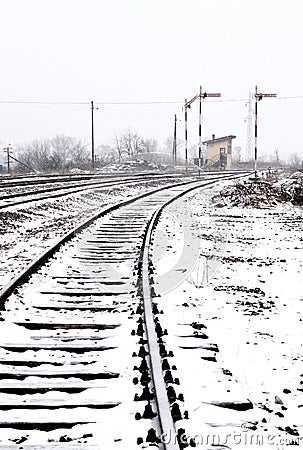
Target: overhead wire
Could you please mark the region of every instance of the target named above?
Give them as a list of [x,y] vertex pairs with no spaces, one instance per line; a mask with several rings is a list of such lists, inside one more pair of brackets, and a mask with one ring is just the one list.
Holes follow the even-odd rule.
[[[10,104],[15,105],[44,105],[65,106],[90,105],[91,102],[87,101],[68,102],[54,101],[46,101],[42,100],[32,101],[6,100],[0,100],[0,105]],[[135,102],[127,101],[108,101],[110,102],[102,101],[94,101],[95,105],[122,106],[143,105],[178,104],[184,104],[184,101],[176,100],[169,101],[165,100],[160,100],[158,101],[139,101]],[[207,102],[212,103],[237,102],[247,102],[247,98],[232,98],[228,99],[220,98],[218,99],[207,99]],[[276,97],[277,100],[299,99],[303,99],[303,94],[298,96],[292,96]]]

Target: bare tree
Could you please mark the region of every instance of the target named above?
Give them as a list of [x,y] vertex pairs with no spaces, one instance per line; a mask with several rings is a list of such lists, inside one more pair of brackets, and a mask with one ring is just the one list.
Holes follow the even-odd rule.
[[293,153],[289,155],[289,157],[288,161],[291,168],[298,168],[296,169],[302,168],[303,158],[301,157],[296,153]]
[[133,134],[130,129],[127,129],[125,133],[122,136],[122,145],[124,150],[126,151],[128,158],[131,158],[133,155]]
[[[69,137],[62,135],[58,135],[50,139],[42,140],[36,140],[29,144],[24,146],[19,149],[18,158],[21,163],[19,169],[24,164],[36,170],[44,171],[71,168],[87,169],[91,167],[90,151],[88,145],[84,142],[75,138]],[[127,129],[123,134],[114,136],[114,146],[104,145],[99,146],[96,150],[99,164],[104,165],[113,161],[118,157],[119,161],[125,157],[130,158],[141,153],[145,153],[153,151],[157,148],[157,142],[152,139],[144,139],[137,133]]]
[[[173,148],[173,138],[174,137],[170,136],[165,140],[163,148],[163,152],[168,154],[172,154]],[[184,145],[183,139],[177,138],[177,154],[180,153],[181,150]],[[193,150],[191,147],[191,151]],[[194,152],[193,157],[195,154]]]
[[141,152],[142,138],[135,132],[134,132],[129,128],[123,133],[122,138],[123,146],[126,151],[129,158],[133,157],[137,154]]
[[108,145],[101,145],[96,148],[97,162],[98,166],[103,166],[111,163],[115,161],[116,159],[116,153],[115,148],[112,147]]
[[70,167],[75,167],[84,169],[86,168],[90,168],[91,164],[91,157],[89,148],[87,143],[83,142],[83,141],[72,138],[70,142],[70,147],[67,153],[68,163]]
[[119,162],[121,162],[121,158],[122,160],[124,150],[123,145],[123,141],[122,137],[116,134],[114,138],[114,146],[115,150],[117,153]]
[[31,143],[20,148],[18,154],[18,158],[20,162],[41,171],[56,170],[66,167],[75,167],[84,168],[89,167],[90,161],[88,149],[86,144],[76,139],[60,135],[51,139],[41,140],[36,140]]
[[67,137],[63,135],[58,135],[53,138],[49,140],[50,156],[50,160],[51,168],[54,169],[61,167],[67,162],[68,154],[71,149],[73,144],[72,142],[72,138]]
[[129,127],[125,132],[120,135],[116,135],[114,141],[115,149],[118,153],[119,161],[125,156],[130,159],[141,153],[153,152],[157,150],[158,145],[156,140],[150,138],[146,139],[142,138],[137,132],[133,132]]
[[19,158],[23,162],[27,163],[31,166],[38,170],[46,171],[51,169],[49,144],[48,140],[44,141],[34,140],[29,146],[27,152],[27,161],[23,161]]
[[143,153],[157,152],[158,148],[158,142],[155,140],[150,138],[148,139],[142,139],[141,141],[140,148],[140,152]]

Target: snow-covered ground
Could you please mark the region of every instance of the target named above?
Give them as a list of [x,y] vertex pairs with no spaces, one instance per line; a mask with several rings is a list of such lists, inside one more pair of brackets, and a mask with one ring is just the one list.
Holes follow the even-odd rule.
[[99,188],[81,193],[73,194],[60,198],[47,201],[40,201],[32,202],[23,206],[8,207],[0,212],[0,233],[1,237],[0,248],[0,289],[7,283],[32,260],[66,233],[85,220],[97,213],[103,208],[148,191],[151,186],[155,189],[170,183],[166,181],[149,181],[151,182],[106,188]]
[[[213,443],[219,448],[265,448],[281,449],[290,443],[297,446],[303,433],[303,281],[302,273],[303,257],[302,249],[303,209],[289,204],[282,204],[269,208],[212,207],[211,197],[215,190],[201,190],[192,195],[185,203],[191,214],[191,234],[185,231],[173,210],[163,214],[159,227],[165,234],[166,248],[161,252],[159,242],[165,240],[159,231],[155,234],[154,252],[156,292],[161,294],[158,306],[164,310],[164,328],[168,329],[167,344],[176,356],[173,360],[177,367],[177,375],[180,380],[179,391],[183,393],[185,400],[184,407],[188,412],[190,420],[182,420],[182,426],[188,435],[196,437],[198,448],[209,449]],[[187,273],[182,282],[171,287],[171,281],[177,271]],[[184,253],[192,256],[181,268],[179,263]],[[189,254],[186,247],[193,248]]]
[[[163,338],[174,355],[171,361],[177,368],[172,374],[181,381],[174,389],[184,395],[182,414],[188,411],[188,418],[176,423],[192,438],[196,437],[197,449],[252,449],[256,448],[277,449],[287,448],[288,444],[299,445],[303,430],[303,347],[302,332],[303,310],[302,246],[303,210],[286,203],[264,208],[216,207],[210,199],[229,182],[222,182],[215,188],[198,190],[171,205],[163,214],[154,235],[153,252],[155,289],[158,294],[158,306],[164,311],[162,328],[167,328],[168,335]],[[137,186],[126,190],[120,189],[111,192],[101,191],[74,196],[59,200],[9,210],[10,214],[2,215],[1,272],[2,285],[52,242],[86,218],[105,206],[142,192],[145,188]],[[47,436],[42,432],[35,432],[26,440],[30,443],[47,443],[48,438],[59,444],[64,433],[79,450],[89,445],[105,449],[101,430],[82,425],[69,430],[53,431]],[[117,440],[115,447],[127,450],[138,448],[157,448],[152,445],[136,446],[137,436],[144,436],[146,426],[143,421],[133,421],[133,426],[126,430],[124,424],[113,424],[112,432]],[[14,436],[2,435],[2,449],[9,442],[19,443],[26,432],[14,431]],[[124,363],[129,369],[129,392],[124,394],[132,399],[132,368],[135,362]],[[134,442],[133,447],[128,447],[121,441],[126,435],[128,442]],[[125,326],[128,336],[131,325],[126,321]],[[125,408],[130,406],[126,401]]]

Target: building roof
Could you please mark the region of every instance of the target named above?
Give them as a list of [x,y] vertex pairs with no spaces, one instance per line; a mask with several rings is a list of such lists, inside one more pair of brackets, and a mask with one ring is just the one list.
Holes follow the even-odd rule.
[[231,140],[237,137],[233,135],[229,135],[227,136],[218,138],[214,138],[203,142],[203,144],[206,144],[218,142],[222,141]]

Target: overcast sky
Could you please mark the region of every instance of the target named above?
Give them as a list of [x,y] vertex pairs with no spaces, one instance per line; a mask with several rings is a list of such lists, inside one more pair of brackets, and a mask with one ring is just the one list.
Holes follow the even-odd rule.
[[[241,146],[245,155],[247,127],[245,121],[248,111],[245,103],[257,84],[261,93],[277,93],[278,99],[264,99],[258,103],[259,134],[258,147],[261,154],[272,154],[276,148],[284,158],[290,153],[297,152],[303,156],[303,144],[299,139],[303,113],[302,32],[302,0],[140,0],[0,0],[1,10],[0,46],[1,62],[0,105],[0,142],[5,143],[8,138],[18,144],[61,134],[73,136],[90,141],[90,100],[101,106],[95,113],[96,144],[111,144],[113,136],[129,127],[146,137],[157,139],[161,145],[173,131],[174,114],[178,115],[178,135],[183,139],[184,129],[182,103],[197,94],[201,84],[204,92],[221,92],[222,101],[213,102],[207,98],[203,103],[203,138],[233,134],[237,136],[234,145]],[[189,112],[189,144],[198,144],[198,101]],[[83,105],[45,105],[9,103],[8,102],[37,102],[85,102]],[[114,104],[118,103],[163,102],[158,104],[124,105]]]

